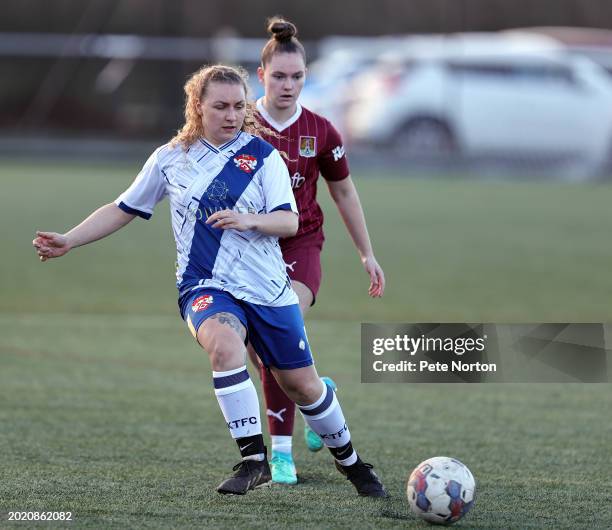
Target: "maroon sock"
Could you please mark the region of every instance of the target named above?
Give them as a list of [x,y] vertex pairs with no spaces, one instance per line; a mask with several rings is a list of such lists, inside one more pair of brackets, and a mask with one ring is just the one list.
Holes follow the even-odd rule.
[[295,404],[285,394],[276,381],[272,373],[261,365],[260,372],[263,390],[265,398],[266,409],[269,431],[270,435],[288,436],[292,436],[293,432],[295,412]]

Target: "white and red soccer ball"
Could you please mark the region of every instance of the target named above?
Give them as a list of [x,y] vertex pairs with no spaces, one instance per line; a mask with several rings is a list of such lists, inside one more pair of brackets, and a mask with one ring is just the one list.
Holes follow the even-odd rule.
[[473,507],[475,492],[475,480],[469,469],[457,459],[445,457],[435,457],[424,461],[416,467],[409,477],[407,487],[407,496],[412,511],[421,518],[431,523],[438,524],[451,524],[462,518]]

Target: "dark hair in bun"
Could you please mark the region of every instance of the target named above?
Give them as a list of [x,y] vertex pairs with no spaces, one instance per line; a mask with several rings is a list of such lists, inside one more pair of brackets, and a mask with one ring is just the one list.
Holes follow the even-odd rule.
[[271,37],[280,42],[288,40],[297,35],[297,29],[294,24],[279,17],[273,17],[268,20],[267,30]]
[[286,20],[279,16],[268,18],[267,25],[267,30],[270,35],[270,38],[262,50],[261,59],[261,64],[265,67],[275,53],[300,53],[306,63],[306,57],[304,47],[297,38],[297,27],[291,22]]

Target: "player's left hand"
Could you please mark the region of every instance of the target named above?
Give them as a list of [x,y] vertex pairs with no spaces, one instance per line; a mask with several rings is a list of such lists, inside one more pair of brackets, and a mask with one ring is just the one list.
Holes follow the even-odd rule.
[[239,213],[228,209],[216,212],[208,217],[206,224],[212,225],[213,228],[221,229],[225,230],[232,229],[242,232],[252,230],[254,225],[253,214],[247,214]]
[[368,292],[369,295],[374,298],[383,296],[385,287],[385,277],[382,269],[373,255],[371,256],[367,256],[362,259],[363,266],[370,277],[370,284]]

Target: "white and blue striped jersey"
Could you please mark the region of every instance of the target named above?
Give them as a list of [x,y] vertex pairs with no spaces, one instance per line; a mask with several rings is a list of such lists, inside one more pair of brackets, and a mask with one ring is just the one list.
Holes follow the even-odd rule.
[[202,139],[195,142],[186,150],[180,145],[173,147],[169,144],[161,146],[151,155],[130,187],[116,199],[115,204],[124,211],[148,219],[157,203],[167,195],[170,203],[172,227],[177,249],[177,286],[181,296],[190,291],[203,287],[218,289],[228,292],[238,299],[253,303],[278,307],[297,303],[297,297],[291,288],[277,237],[264,235],[258,232],[215,229],[204,223],[210,215],[218,210],[231,209],[243,213],[268,213],[279,210],[297,211],[287,168],[278,151],[262,139],[241,131],[234,139],[217,148]]

